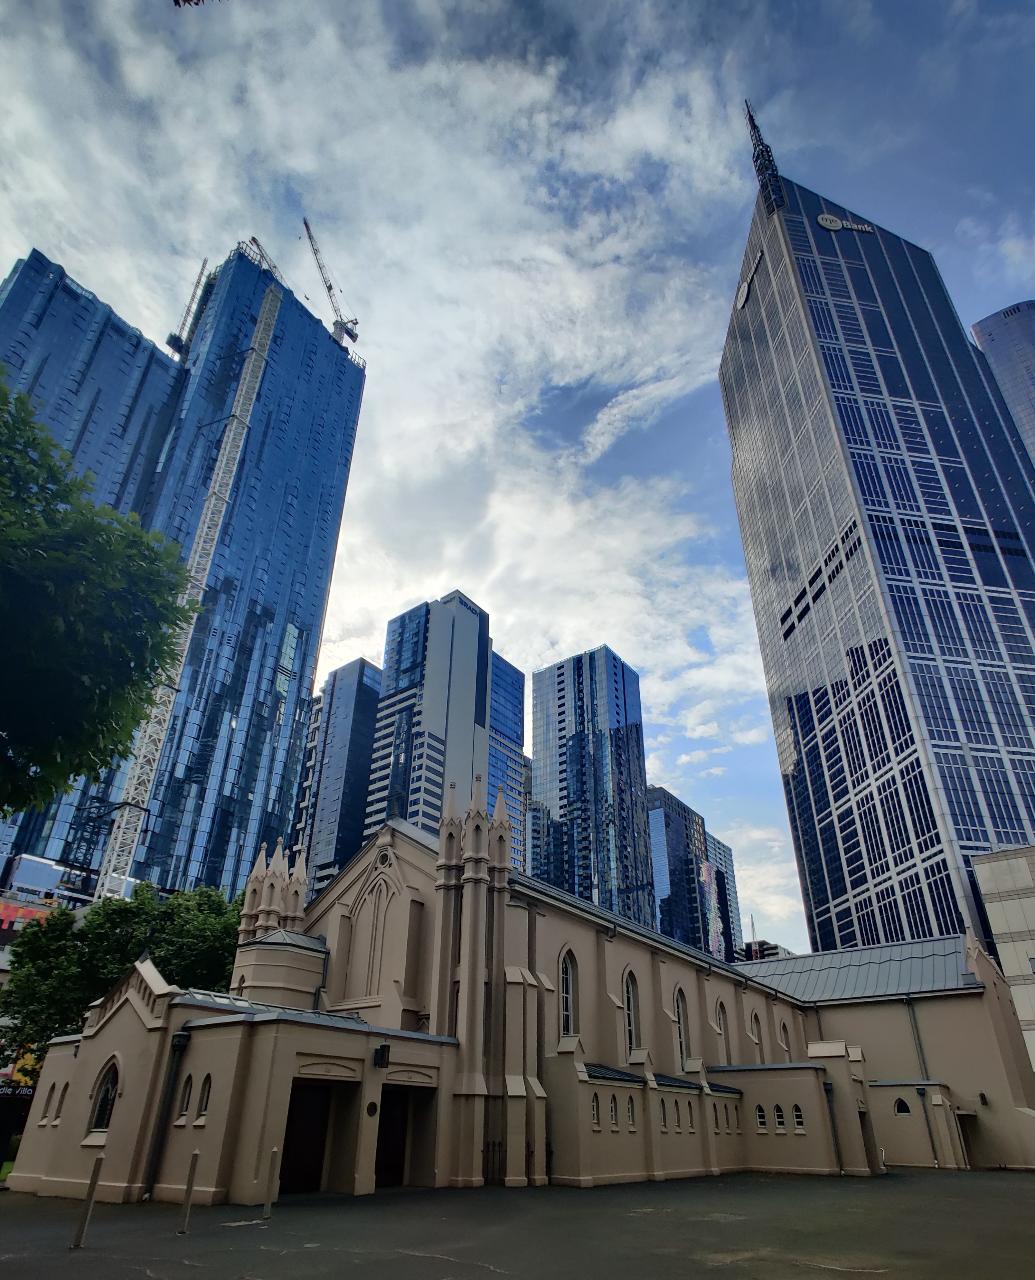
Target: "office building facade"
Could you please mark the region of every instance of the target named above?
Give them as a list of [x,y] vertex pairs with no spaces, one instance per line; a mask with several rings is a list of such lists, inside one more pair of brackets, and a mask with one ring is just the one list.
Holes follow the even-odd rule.
[[474,775],[486,776],[488,765],[488,728],[491,673],[491,644],[488,614],[458,590],[437,601],[425,602],[390,621],[387,629],[381,688],[374,737],[364,833],[368,838],[390,818],[401,818],[431,834],[438,831],[446,789],[455,783],[457,804],[465,807],[470,802]]
[[647,811],[643,730],[637,673],[605,645],[533,673],[533,691],[532,822],[536,835],[529,848],[531,874],[646,927],[653,927],[655,916],[653,881]]
[[381,678],[380,669],[362,657],[334,670],[326,679],[321,694],[313,699],[299,799],[295,848],[305,853],[310,895],[320,892],[361,849]]
[[989,363],[1007,406],[1030,456],[1035,460],[1035,300],[1026,300],[996,312],[971,326],[974,339]]
[[814,949],[825,950],[954,933],[967,924],[985,933],[970,877],[970,855],[1035,836],[1035,719],[1035,472],[981,353],[968,341],[930,253],[782,176],[751,117],[755,164],[760,186],[719,374],[733,453],[733,482],[809,930]]
[[[256,343],[260,308],[276,313],[262,372],[173,708],[132,873],[171,890],[209,883],[230,895],[242,888],[256,840],[273,842],[290,831],[304,747],[313,675],[365,379],[363,361],[341,346],[247,245],[241,245],[204,281],[177,359],[166,354],[36,250],[16,266],[0,290],[0,356],[13,389],[29,394],[38,417],[71,454],[77,470],[95,475],[95,497],[177,541],[188,555],[249,352]],[[80,783],[44,812],[20,814],[4,828],[0,853],[5,859],[49,859],[69,896],[90,896],[125,778],[125,764],[95,787]]]
[[525,840],[525,779],[527,758],[524,754],[524,718],[525,674],[493,650],[491,658],[491,676],[488,743],[488,794],[494,804],[499,788],[503,790],[512,832],[512,864],[515,870],[525,870],[524,846]]
[[656,909],[655,926],[661,933],[732,964],[739,957],[743,942],[731,848],[708,832],[702,816],[663,787],[647,786],[647,806]]

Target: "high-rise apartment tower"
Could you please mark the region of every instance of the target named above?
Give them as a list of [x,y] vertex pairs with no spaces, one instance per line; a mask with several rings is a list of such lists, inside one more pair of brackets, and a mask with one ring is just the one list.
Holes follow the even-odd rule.
[[[35,249],[0,286],[0,355],[13,389],[29,394],[37,414],[72,456],[77,471],[95,476],[94,496],[176,540],[188,555],[246,369],[261,376],[244,431],[241,450],[155,774],[132,873],[171,890],[206,883],[233,895],[245,882],[257,845],[289,834],[303,753],[312,681],[364,385],[364,361],[340,344],[247,245],[240,245],[203,283],[177,358],[166,354]],[[2,832],[0,859],[49,858],[69,896],[89,896],[127,775],[124,764],[95,787],[81,782],[44,812],[19,814]],[[259,339],[259,313],[273,321]],[[248,357],[262,345],[260,368]]]
[[966,336],[929,252],[781,175],[749,111],[758,194],[719,375],[733,452],[733,481],[793,836],[813,946],[830,949],[952,933],[968,924],[985,933],[968,870],[972,853],[1035,839],[1035,471],[986,362]]
[[488,794],[492,803],[499,789],[503,790],[512,829],[512,864],[516,870],[524,871],[525,811],[525,784],[526,758],[524,754],[524,716],[525,674],[494,651],[492,655],[488,751]]
[[458,590],[441,599],[416,606],[388,623],[364,829],[367,838],[389,818],[400,817],[434,835],[438,831],[446,788],[455,783],[458,812],[469,806],[475,774],[487,778],[489,705],[492,654],[488,614]]
[[321,694],[313,699],[299,799],[296,847],[306,854],[310,895],[320,892],[361,849],[381,678],[380,669],[362,657],[332,671],[325,681]]
[[659,932],[732,964],[737,958],[743,942],[733,862],[732,849],[708,832],[702,816],[663,787],[647,786],[647,802],[656,907],[655,926]]
[[987,359],[1011,414],[1031,457],[1035,459],[1035,300],[1026,300],[1007,307],[975,323],[971,328],[975,341]]
[[638,674],[605,646],[543,669],[533,674],[533,744],[529,855],[532,875],[647,927],[653,927],[655,914],[650,842],[647,819],[645,762]]

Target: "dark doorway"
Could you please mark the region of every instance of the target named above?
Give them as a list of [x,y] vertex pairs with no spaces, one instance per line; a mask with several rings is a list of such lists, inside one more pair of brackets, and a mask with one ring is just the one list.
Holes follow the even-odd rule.
[[403,1086],[385,1085],[382,1089],[375,1166],[375,1182],[377,1188],[402,1186],[406,1181],[406,1162],[411,1090]]
[[321,1191],[322,1185],[327,1133],[329,1126],[333,1084],[328,1081],[295,1079],[292,1086],[280,1171],[280,1190],[282,1194]]

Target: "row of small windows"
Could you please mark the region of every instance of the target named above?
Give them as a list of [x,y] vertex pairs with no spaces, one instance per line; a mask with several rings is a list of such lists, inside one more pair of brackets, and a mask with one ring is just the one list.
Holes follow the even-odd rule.
[[[90,1131],[106,1131],[110,1126],[114,1110],[119,1094],[120,1081],[118,1067],[115,1062],[110,1062],[102,1073],[95,1090],[89,1126]],[[206,1115],[209,1108],[212,1084],[211,1074],[205,1074],[199,1093],[195,1118],[200,1119]],[[193,1078],[189,1073],[182,1086],[178,1119],[186,1118],[190,1110],[193,1088]],[[39,1124],[51,1120],[51,1112],[57,1087],[55,1082],[49,1087]],[[53,1114],[52,1124],[60,1120],[69,1086],[67,1082],[62,1085]]]
[[[212,1083],[211,1074],[206,1074],[203,1079],[199,1093],[195,1119],[200,1119],[207,1115],[209,1107]],[[182,1086],[180,1100],[179,1119],[185,1119],[189,1113],[191,1104],[193,1085],[192,1075],[188,1074]]]
[[[777,1103],[772,1107],[773,1128],[774,1132],[785,1132],[787,1127],[785,1112],[781,1104]],[[792,1107],[792,1117],[794,1132],[805,1133],[804,1117],[803,1110],[799,1104],[795,1103]],[[769,1132],[767,1111],[763,1105],[759,1104],[755,1107],[756,1127],[759,1132]]]

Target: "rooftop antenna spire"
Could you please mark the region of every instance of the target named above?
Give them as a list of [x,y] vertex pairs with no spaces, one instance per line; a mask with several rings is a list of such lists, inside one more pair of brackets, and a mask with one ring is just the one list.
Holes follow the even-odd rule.
[[786,203],[778,169],[772,150],[765,141],[754,115],[750,102],[745,100],[746,115],[752,146],[752,159],[766,211],[769,216]]

